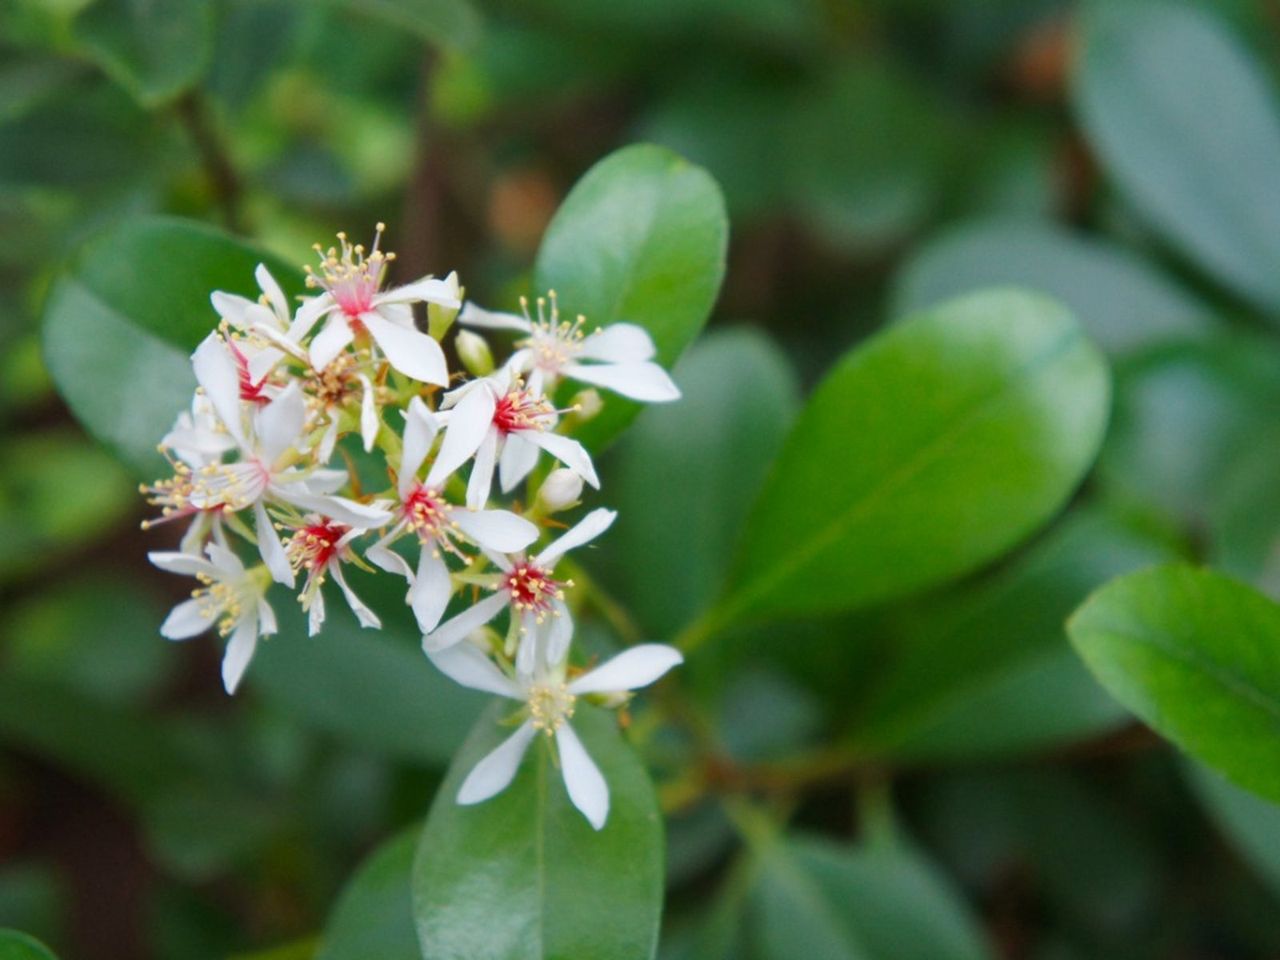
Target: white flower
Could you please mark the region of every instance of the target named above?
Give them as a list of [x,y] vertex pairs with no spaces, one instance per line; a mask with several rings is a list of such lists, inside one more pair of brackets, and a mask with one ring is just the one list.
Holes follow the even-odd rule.
[[[487,554],[502,572],[492,577],[493,594],[458,614],[424,637],[423,646],[429,652],[437,651],[457,644],[475,629],[491,621],[504,609],[511,608],[513,634],[520,637],[517,668],[523,674],[532,674],[538,659],[558,663],[567,651],[573,630],[571,615],[563,599],[564,588],[573,584],[569,581],[561,582],[554,578],[555,566],[565,553],[594,539],[607,530],[617,516],[614,511],[601,508],[593,511],[531,559],[518,555]],[[538,649],[545,646],[545,656],[539,657]]]
[[460,787],[456,802],[466,805],[478,803],[497,795],[510,784],[529,745],[539,733],[556,742],[563,778],[570,799],[597,831],[605,825],[609,808],[608,784],[570,724],[579,698],[591,694],[622,694],[651,684],[683,660],[678,650],[662,644],[643,644],[627,650],[567,683],[564,662],[549,668],[540,667],[532,676],[508,676],[475,647],[466,642],[428,655],[439,670],[463,686],[525,702],[525,721],[505,741],[478,762]]
[[518,374],[529,373],[529,388],[535,392],[550,391],[560,377],[606,388],[634,400],[650,402],[669,402],[680,398],[680,392],[665,370],[651,360],[657,351],[647,331],[635,324],[619,323],[596,329],[592,334],[584,334],[585,318],[579,315],[572,323],[560,321],[555,293],[551,292],[548,300],[540,297],[537,302],[537,320],[530,318],[527,299],[520,299],[524,316],[488,311],[468,302],[458,317],[459,324],[482,328],[516,330],[529,335],[516,343],[518,348],[507,363]]
[[151,552],[148,559],[158,567],[172,573],[195,576],[202,585],[193,592],[192,598],[175,606],[161,627],[161,634],[171,640],[188,639],[216,626],[220,635],[229,638],[222,665],[223,682],[228,693],[234,693],[255,650],[258,637],[276,633],[277,625],[273,611],[266,601],[264,579],[247,570],[234,553],[220,544],[210,543],[206,548],[206,556],[177,552]]
[[[342,570],[342,563],[358,561],[350,542],[378,523],[349,526],[317,513],[310,513],[296,526],[285,547],[285,552],[294,571],[305,572],[305,583],[299,597],[303,610],[308,612],[309,635],[318,634],[326,617],[322,585],[329,575],[337,582],[349,606],[363,628],[381,628],[380,620],[351,589]],[[387,522],[391,516],[385,513],[381,522]]]
[[340,483],[346,474],[299,469],[293,465],[302,447],[307,407],[297,381],[291,383],[276,398],[246,415],[235,365],[222,339],[214,332],[199,346],[192,358],[196,376],[219,420],[238,448],[239,460],[230,463],[212,462],[191,473],[188,501],[199,509],[237,511],[253,508],[259,550],[274,579],[291,587],[295,576],[265,508],[268,500],[327,513],[339,521],[356,526],[389,519],[385,512],[339,497],[320,497],[319,482]]
[[[539,529],[532,523],[506,510],[474,510],[453,505],[444,496],[442,482],[432,487],[419,481],[418,474],[438,431],[433,416],[419,397],[413,397],[406,413],[403,450],[397,476],[398,520],[395,526],[365,554],[371,562],[388,572],[404,576],[410,585],[407,600],[424,635],[437,627],[452,594],[452,581],[443,554],[452,553],[468,563],[469,559],[457,548],[455,540],[463,538],[485,549],[509,554],[523,549],[537,539]],[[417,538],[420,551],[416,571],[389,546],[406,533]]]
[[443,442],[427,478],[427,486],[438,486],[472,456],[476,457],[467,488],[467,506],[481,508],[489,497],[495,466],[499,470],[502,492],[509,492],[531,472],[537,461],[539,449],[545,450],[595,488],[600,484],[588,453],[579,442],[553,432],[558,413],[544,395],[525,388],[506,366],[488,377],[472,381],[446,395],[438,418],[447,424]]
[[296,329],[303,337],[321,318],[329,318],[310,346],[310,360],[317,370],[324,368],[358,337],[367,335],[397,371],[422,382],[445,386],[449,378],[443,351],[437,341],[416,329],[411,304],[421,301],[455,309],[460,306],[459,290],[455,273],[443,279],[427,277],[400,287],[380,291],[387,265],[395,256],[377,249],[385,226],[378,223],[372,248],[366,257],[363,245],[351,245],[344,234],[338,233],[341,249],[320,250],[322,272],[317,276],[308,267],[308,286],[323,288],[324,293],[303,304],[298,311]]
[[244,377],[252,382],[262,382],[286,353],[303,363],[307,362],[307,353],[300,345],[300,324],[293,318],[286,295],[264,264],[259,264],[254,273],[262,294],[258,301],[222,291],[214,291],[210,297],[213,307],[225,324],[247,337],[241,349],[246,362]]
[[582,478],[569,469],[560,468],[550,472],[539,488],[536,499],[548,513],[554,513],[570,509],[580,502],[583,486]]

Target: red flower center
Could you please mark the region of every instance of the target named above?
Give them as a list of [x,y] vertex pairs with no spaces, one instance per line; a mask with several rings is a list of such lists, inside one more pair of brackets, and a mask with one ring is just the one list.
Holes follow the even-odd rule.
[[493,423],[503,435],[522,430],[541,430],[550,425],[549,420],[554,417],[555,411],[545,397],[536,397],[523,389],[515,389],[498,399],[495,408]]
[[519,611],[529,611],[539,614],[548,613],[551,609],[552,601],[561,599],[563,595],[562,583],[552,578],[549,571],[524,560],[516,565],[505,575],[504,584],[510,594],[513,607]]
[[446,531],[449,512],[452,508],[444,499],[438,489],[429,488],[419,483],[405,498],[403,504],[404,513],[408,523],[419,535],[422,540],[441,539]]
[[315,572],[322,571],[339,550],[338,543],[350,527],[328,520],[323,520],[298,529],[291,539],[287,549],[294,566]]

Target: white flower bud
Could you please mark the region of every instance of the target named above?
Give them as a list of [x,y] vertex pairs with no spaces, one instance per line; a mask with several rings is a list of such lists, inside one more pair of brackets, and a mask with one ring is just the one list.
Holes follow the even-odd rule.
[[550,514],[572,508],[579,503],[583,487],[583,479],[572,471],[564,468],[557,468],[550,473],[539,488],[537,499],[541,506]]
[[575,395],[573,399],[574,410],[572,417],[579,422],[585,422],[597,416],[603,408],[603,400],[595,388],[584,390]]
[[456,333],[455,344],[460,359],[469,373],[476,377],[483,377],[493,372],[494,363],[491,351],[484,338],[469,330],[461,329]]

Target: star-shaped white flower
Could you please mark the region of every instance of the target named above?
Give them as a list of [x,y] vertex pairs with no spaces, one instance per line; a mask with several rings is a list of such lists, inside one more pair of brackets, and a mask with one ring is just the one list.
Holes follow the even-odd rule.
[[561,377],[609,389],[634,400],[649,402],[669,402],[680,398],[680,392],[666,371],[651,360],[657,352],[648,332],[636,324],[616,323],[585,334],[586,319],[579,315],[572,323],[560,320],[556,297],[553,291],[547,299],[539,298],[536,305],[537,319],[530,317],[527,299],[520,300],[524,316],[486,310],[468,302],[457,317],[460,324],[479,328],[515,330],[528,335],[516,343],[517,349],[506,364],[517,374],[528,374],[529,389],[535,392],[550,391]]
[[322,317],[328,320],[310,344],[310,360],[318,371],[323,369],[358,337],[367,335],[396,370],[421,382],[447,386],[449,377],[444,355],[439,343],[415,327],[411,304],[424,301],[456,310],[461,304],[459,287],[455,273],[443,279],[424,277],[412,283],[384,291],[380,289],[393,254],[381,252],[378,248],[385,226],[378,223],[373,246],[366,256],[363,245],[352,245],[343,233],[338,234],[340,249],[319,250],[322,264],[318,275],[308,268],[308,285],[321,288],[325,292],[303,304],[298,311],[296,329],[303,337]]
[[251,384],[261,384],[286,353],[302,363],[307,363],[307,352],[301,345],[302,323],[294,317],[283,290],[264,264],[259,264],[254,273],[262,295],[256,302],[240,295],[215,290],[209,297],[215,310],[228,327],[243,335],[239,351],[244,360],[243,378]]
[[181,640],[196,636],[215,626],[222,637],[229,637],[222,665],[223,682],[228,693],[234,693],[255,651],[258,638],[277,632],[276,618],[265,598],[265,579],[247,570],[232,551],[217,543],[209,543],[204,556],[179,552],[151,552],[148,557],[154,565],[169,572],[196,577],[202,585],[193,592],[192,598],[176,605],[161,626],[161,634],[170,640]]
[[[408,408],[397,481],[398,505],[393,508],[398,520],[391,530],[365,553],[369,560],[388,572],[404,576],[410,585],[407,600],[424,635],[437,627],[452,594],[452,580],[443,555],[449,552],[469,563],[469,559],[459,550],[455,542],[462,538],[485,549],[505,554],[520,551],[537,539],[539,529],[529,521],[505,510],[474,510],[449,503],[443,492],[444,481],[434,486],[419,481],[418,474],[436,436],[437,427],[433,416],[419,397],[413,397]],[[416,571],[389,546],[406,534],[415,536],[419,544],[419,558]]]
[[540,449],[546,451],[597,489],[600,484],[589,454],[578,441],[553,432],[559,415],[545,395],[526,388],[506,366],[487,377],[474,380],[447,394],[442,403],[442,412],[436,416],[446,424],[444,439],[427,478],[427,486],[438,486],[474,455],[475,459],[467,487],[467,506],[481,508],[489,498],[495,466],[499,472],[502,492],[511,492],[535,467]]
[[592,694],[617,695],[648,686],[683,661],[680,653],[669,645],[644,644],[629,649],[576,678],[566,681],[565,662],[536,670],[532,676],[509,676],[472,644],[464,643],[428,654],[433,662],[446,676],[467,687],[524,702],[524,721],[513,734],[476,764],[460,787],[456,802],[466,805],[479,803],[497,795],[511,783],[530,744],[540,733],[556,742],[564,783],[570,799],[596,831],[604,826],[610,809],[608,784],[570,724],[579,698]]
[[424,637],[423,646],[430,653],[458,644],[474,630],[490,622],[504,609],[511,608],[514,627],[520,638],[517,667],[524,674],[533,673],[538,646],[545,646],[545,661],[558,662],[567,652],[573,629],[571,615],[563,598],[565,589],[571,582],[556,580],[554,574],[556,565],[567,552],[591,541],[607,530],[616,517],[616,511],[600,508],[593,511],[532,558],[522,555],[486,554],[501,570],[492,579],[493,594],[458,614]]
[[339,522],[320,513],[309,513],[293,526],[293,532],[285,545],[285,551],[293,569],[305,574],[305,582],[299,597],[303,610],[308,613],[309,635],[313,636],[321,631],[326,615],[322,585],[329,576],[339,585],[348,605],[362,627],[377,629],[381,627],[380,619],[355,593],[346,580],[342,567],[343,563],[359,561],[350,544],[371,527],[390,521],[390,514],[384,513],[377,521],[354,525]]

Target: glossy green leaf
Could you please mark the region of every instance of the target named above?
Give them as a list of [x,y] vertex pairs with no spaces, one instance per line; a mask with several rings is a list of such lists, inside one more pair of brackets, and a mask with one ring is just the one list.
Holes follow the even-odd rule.
[[1186,768],[1187,779],[1206,810],[1241,856],[1280,897],[1280,806],[1237,787],[1210,770],[1198,764],[1189,764]]
[[754,940],[760,960],[785,960],[799,956],[816,960],[981,960],[992,956],[958,896],[930,864],[904,848],[847,849],[815,838],[793,838],[770,843],[764,852],[753,900]]
[[362,16],[377,18],[392,27],[412,32],[427,41],[453,48],[470,47],[480,36],[481,22],[476,8],[466,0],[324,0],[328,3],[348,8]]
[[164,473],[165,465],[155,448],[180,411],[188,407],[195,385],[189,355],[218,321],[209,301],[210,292],[219,289],[257,298],[254,269],[264,261],[288,293],[301,293],[300,272],[208,226],[170,218],[144,218],[120,223],[86,244],[54,281],[44,311],[44,342],[47,365],[55,383],[80,422],[140,477],[148,480]]
[[1280,306],[1280,275],[1274,267],[1280,256],[1280,183],[1273,172],[1280,167],[1280,117],[1270,78],[1255,64],[1241,43],[1209,13],[1176,3],[1126,3],[1098,3],[1086,18],[1083,51],[1075,76],[1075,104],[1091,143],[1124,196],[1171,242],[1230,287],[1264,308]]
[[1203,331],[1212,323],[1207,307],[1123,248],[1070,233],[1049,223],[994,221],[970,224],[954,230],[927,244],[909,261],[897,278],[894,313],[907,316],[977,287],[1010,283],[1051,294],[1071,309],[1089,335],[1109,353],[1122,353],[1147,343]]
[[[556,290],[562,312],[568,319],[582,313],[592,327],[625,321],[645,326],[655,342],[658,362],[670,367],[703,327],[718,295],[725,268],[728,228],[723,199],[714,180],[706,172],[665,149],[650,145],[636,145],[617,151],[594,166],[572,189],[548,227],[535,264],[535,291]],[[602,412],[576,432],[582,442],[595,452],[637,414],[639,405],[601,390],[605,403]]]
[[0,960],[56,960],[55,955],[46,947],[33,937],[19,931],[8,929],[0,929]]
[[210,63],[215,26],[213,5],[185,0],[97,0],[74,21],[75,37],[93,60],[144,105],[154,106],[172,99],[193,86],[204,73]]
[[710,619],[713,624],[785,614],[829,613],[907,594],[972,570],[1017,543],[1061,508],[1092,462],[1105,426],[1109,396],[1107,367],[1068,312],[1052,301],[1023,292],[997,289],[957,299],[881,333],[845,356],[812,394],[790,435],[745,528],[728,594]]
[[1102,733],[1126,721],[1129,716],[1092,678],[1070,648],[1062,623],[1090,591],[1116,575],[1172,557],[1168,545],[1097,510],[1077,512],[1015,562],[975,584],[952,588],[930,600],[911,602],[897,618],[892,660],[853,726],[857,743],[869,752],[897,759],[945,758],[956,759],[1015,754]]
[[424,829],[413,870],[414,907],[423,954],[437,960],[545,960],[578,957],[600,960],[645,960],[655,954],[662,901],[662,827],[653,789],[637,755],[619,738],[614,717],[590,707],[579,708],[573,719],[574,727],[608,783],[611,799],[608,821],[597,833],[571,804],[545,741],[534,741],[512,785],[496,797],[477,805],[464,807],[454,801],[461,782],[477,762],[512,732],[498,722],[511,713],[511,703],[502,701],[487,711],[458,755],[436,797]]
[[315,960],[420,960],[421,955],[414,926],[411,884],[411,870],[421,828],[416,826],[405,830],[376,849],[362,864],[344,889],[326,925]]
[[1277,802],[1280,796],[1280,605],[1242,584],[1210,571],[1180,566],[1164,566],[1121,577],[1096,592],[1068,621],[1069,636],[1086,663],[1113,696],[1163,736],[1239,785]]
[[787,360],[769,339],[750,329],[714,331],[689,350],[672,371],[683,395],[679,402],[647,408],[622,440],[604,470],[612,504],[626,517],[643,518],[642,522],[619,523],[600,547],[599,565],[593,557],[592,564],[652,637],[669,636],[713,601],[720,590],[737,534],[798,407],[798,388]]

